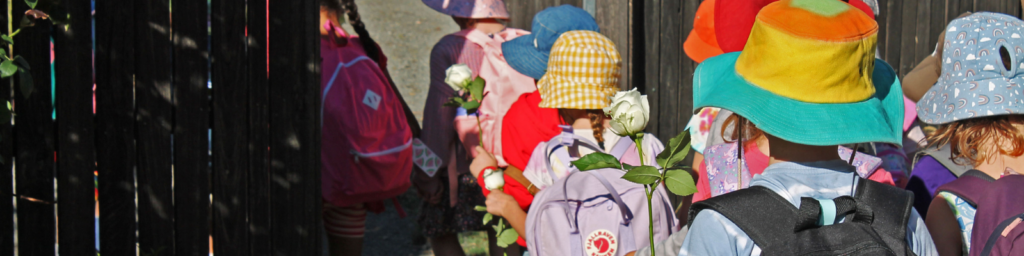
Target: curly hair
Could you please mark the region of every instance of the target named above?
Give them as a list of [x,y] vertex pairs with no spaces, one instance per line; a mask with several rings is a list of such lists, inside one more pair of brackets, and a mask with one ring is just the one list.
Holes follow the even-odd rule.
[[949,144],[952,152],[951,159],[957,164],[964,164],[966,159],[973,167],[986,162],[990,163],[995,160],[997,156],[1004,155],[1016,157],[1024,154],[1024,135],[1017,126],[1024,126],[1024,117],[1018,116],[1004,116],[987,117],[968,119],[954,122],[940,126],[937,130],[928,137],[928,143],[940,146]]

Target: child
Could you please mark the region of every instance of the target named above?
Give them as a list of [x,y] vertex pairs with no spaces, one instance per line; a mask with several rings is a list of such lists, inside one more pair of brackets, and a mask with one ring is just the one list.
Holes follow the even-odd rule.
[[[377,45],[369,36],[358,16],[354,2],[348,1],[342,7],[337,0],[322,0],[320,9],[321,53],[323,60],[322,99],[323,143],[321,160],[323,168],[322,176],[323,212],[324,226],[331,255],[361,255],[366,216],[368,211],[381,212],[384,208],[382,200],[396,197],[406,191],[410,185],[408,176],[412,168],[412,153],[408,145],[414,135],[418,133],[418,125],[413,118],[410,123],[411,113],[387,75],[386,60]],[[358,36],[350,35],[340,27],[339,17],[346,10]],[[350,99],[372,93],[381,100],[372,105]],[[373,155],[358,161],[351,157],[353,153],[361,155]]]
[[[1020,27],[1024,22],[1014,17],[1003,14],[981,12],[952,21],[947,28],[944,40],[942,71],[936,84],[923,95],[918,103],[918,114],[922,122],[940,127],[928,138],[929,144],[949,147],[952,154],[949,158],[955,163],[973,166],[964,176],[973,175],[993,180],[1005,175],[1024,171],[1024,126],[1024,98],[1020,94],[1024,78],[1019,74],[1021,52],[1024,42],[1018,35],[1023,33]],[[971,237],[977,205],[972,202],[939,186],[934,200],[930,203],[926,222],[940,255],[956,255],[967,254],[971,249]],[[951,174],[949,170],[941,165],[919,165],[913,171],[917,172]]]
[[[526,33],[525,31],[505,27],[502,22],[509,17],[502,0],[423,0],[424,4],[439,12],[451,16],[462,30],[445,36],[433,47],[430,58],[431,82],[424,110],[422,142],[444,161],[440,172],[432,178],[419,178],[415,184],[421,195],[426,199],[419,218],[419,223],[437,255],[460,255],[464,254],[456,236],[459,232],[483,229],[481,212],[474,211],[474,206],[484,204],[484,199],[475,180],[469,172],[469,160],[475,152],[463,145],[473,145],[480,142],[467,140],[463,141],[459,137],[476,139],[476,134],[457,133],[457,120],[472,119],[470,127],[476,128],[476,118],[457,118],[458,108],[442,106],[456,92],[444,82],[446,77],[445,71],[454,64],[466,64],[474,75],[488,80],[485,91],[502,93],[490,93],[482,103],[481,112],[485,109],[492,110],[491,114],[500,116],[520,93],[536,90],[529,78],[511,70],[500,56],[500,43]],[[492,148],[501,148],[495,135],[500,133],[500,117],[485,114],[480,117],[485,127],[478,132],[484,135],[485,145]],[[500,79],[486,75],[497,75]]]
[[[556,109],[566,125],[571,125],[572,133],[587,140],[593,144],[604,144],[598,149],[609,153],[613,145],[623,138],[616,135],[608,129],[607,118],[601,109],[609,105],[611,96],[617,91],[621,59],[612,42],[597,32],[578,30],[563,33],[552,47],[547,72],[537,84],[543,100],[538,105],[542,108]],[[570,173],[565,167],[569,163],[562,163],[557,157],[545,155],[543,144],[534,147],[533,155],[523,174],[533,185],[542,189]],[[526,215],[521,202],[501,191],[484,191],[488,194],[487,205],[488,212],[506,218],[514,229],[523,237],[529,236],[525,229]],[[644,139],[645,149],[663,147],[653,135],[647,134]],[[551,162],[557,177],[548,177],[547,166],[535,166],[539,162],[545,162],[544,158]],[[584,156],[596,150],[580,146],[578,156]],[[477,159],[473,163],[481,163],[479,170],[474,169],[475,174],[494,166],[484,166],[482,160]],[[592,68],[598,72],[570,72],[584,67]],[[653,159],[655,150],[645,150],[645,159]]]
[[[886,198],[900,196],[899,189],[858,178],[854,167],[841,158],[836,149],[839,144],[874,142],[899,143],[902,131],[902,94],[892,68],[873,57],[878,26],[869,16],[840,1],[783,0],[768,5],[759,12],[743,52],[725,54],[705,60],[697,69],[694,79],[694,107],[721,107],[748,119],[762,131],[769,142],[769,165],[762,174],[752,177],[749,188],[696,203],[691,209],[689,230],[679,255],[735,255],[780,254],[803,247],[788,244],[798,240],[780,240],[802,234],[793,226],[767,231],[750,224],[779,225],[797,221],[768,210],[782,208],[796,210],[804,201],[818,199],[823,204],[830,199],[856,195],[861,198],[860,192],[883,191]],[[884,246],[900,254],[934,255],[934,246],[920,217],[911,209],[910,195],[906,194],[897,205],[910,214],[901,216],[878,206],[874,213],[875,222],[890,220],[906,223],[906,227],[870,227],[891,229],[900,232],[884,233]],[[754,196],[777,199],[756,201],[744,208],[757,211],[740,211],[736,208],[715,206],[729,206],[746,196]],[[860,224],[860,217],[849,221],[834,214],[821,219],[825,225]],[[827,72],[820,71],[820,67],[831,67]],[[867,199],[879,199],[868,194]]]
[[[484,194],[494,203],[499,199],[507,199],[511,195],[522,210],[528,209],[535,193],[540,191],[523,176],[522,172],[537,144],[546,141],[559,134],[561,129],[557,126],[563,122],[557,109],[540,108],[541,96],[539,91],[521,95],[504,116],[502,132],[502,142],[504,157],[508,164],[504,172],[506,182],[503,191],[498,193]],[[598,31],[598,27],[595,20],[585,10],[569,5],[548,8],[536,14],[533,21],[533,33],[513,39],[501,45],[509,66],[524,74],[539,80],[546,72],[548,58],[551,48],[562,33],[574,30]],[[485,167],[499,166],[498,160],[481,148],[477,147],[477,156],[471,164],[470,169],[484,187],[480,174]],[[517,242],[522,246],[526,246],[525,241],[521,237]],[[509,199],[500,201],[511,203]]]

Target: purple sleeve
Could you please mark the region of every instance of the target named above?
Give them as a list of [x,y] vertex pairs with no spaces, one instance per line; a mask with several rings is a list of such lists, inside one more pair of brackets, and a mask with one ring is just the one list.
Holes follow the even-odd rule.
[[[442,105],[456,92],[444,82],[446,69],[454,64],[467,64],[474,73],[478,73],[482,56],[482,49],[479,45],[467,44],[465,38],[452,35],[446,35],[433,47],[430,57],[430,83],[424,108],[423,121],[423,127],[420,138],[423,142],[429,148],[445,162],[444,166],[448,165],[450,149],[448,145],[462,145],[453,141],[458,140],[453,124],[457,108]],[[460,169],[468,169],[468,161],[459,164]],[[466,151],[459,146],[455,149],[460,152]]]
[[926,218],[928,208],[935,194],[937,188],[958,178],[953,173],[932,157],[926,155],[921,158],[914,167],[906,189],[914,193],[914,207],[920,214],[924,218]]

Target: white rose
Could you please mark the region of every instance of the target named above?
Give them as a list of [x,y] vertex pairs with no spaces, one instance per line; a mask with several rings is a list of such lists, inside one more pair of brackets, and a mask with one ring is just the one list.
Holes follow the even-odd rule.
[[628,136],[637,134],[642,132],[646,126],[649,120],[649,104],[647,99],[647,95],[641,95],[635,88],[629,91],[622,91],[618,92],[613,96],[611,104],[602,110],[611,118],[610,124],[612,132],[620,136]]
[[504,185],[503,171],[491,169],[487,169],[484,173],[484,179],[485,187],[489,190],[501,189]]
[[472,76],[472,72],[467,65],[463,64],[455,64],[450,67],[446,70],[446,74],[445,83],[449,85],[453,90],[458,91],[462,90],[471,80]]

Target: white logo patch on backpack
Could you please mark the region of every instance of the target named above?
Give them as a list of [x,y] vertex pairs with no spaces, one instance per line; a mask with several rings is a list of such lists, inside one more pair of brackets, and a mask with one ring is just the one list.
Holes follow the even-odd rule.
[[366,105],[376,110],[378,109],[380,101],[381,101],[381,96],[374,92],[368,89],[367,90],[362,102]]
[[603,229],[597,229],[589,234],[585,242],[585,247],[586,255],[591,256],[610,256],[615,255],[618,246],[618,242],[613,232]]

